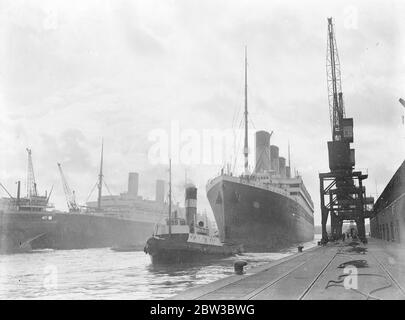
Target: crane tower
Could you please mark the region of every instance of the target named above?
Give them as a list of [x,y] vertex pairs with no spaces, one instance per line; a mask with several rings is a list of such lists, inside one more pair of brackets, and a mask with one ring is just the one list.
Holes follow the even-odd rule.
[[76,202],[75,197],[75,192],[71,190],[68,184],[64,174],[60,163],[57,163],[61,178],[64,191],[68,207],[69,211],[71,212],[75,212],[79,211],[79,207]]
[[27,197],[29,198],[38,196],[37,192],[37,188],[35,178],[33,166],[32,157],[32,153],[31,149],[27,148],[26,148],[28,156],[28,158],[27,165],[28,163],[27,172],[27,179],[26,183],[27,193]]
[[345,220],[356,221],[359,238],[366,243],[365,232],[365,224],[364,219],[370,216],[371,211],[368,210],[368,205],[373,204],[374,198],[367,198],[363,184],[363,180],[367,179],[368,175],[354,170],[355,162],[355,151],[350,145],[353,141],[353,118],[346,118],[342,89],[340,63],[332,18],[328,18],[327,45],[327,55],[326,62],[328,97],[332,138],[328,143],[329,167],[331,172],[319,174],[320,180],[320,190],[322,222],[322,242],[325,243],[330,240],[326,230],[326,224],[330,214],[331,236],[333,240],[341,238],[342,232],[342,225]]

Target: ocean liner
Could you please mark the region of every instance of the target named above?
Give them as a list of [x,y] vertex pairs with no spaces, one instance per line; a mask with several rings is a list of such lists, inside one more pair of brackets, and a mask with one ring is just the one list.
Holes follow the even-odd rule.
[[[57,211],[49,201],[51,194],[40,196],[37,190],[32,163],[31,150],[28,149],[27,195],[22,197],[19,182],[17,188],[17,195],[13,196],[7,191],[9,197],[0,198],[0,253],[9,253],[48,248],[53,249],[76,249],[121,246],[138,246],[141,251],[146,241],[153,233],[155,224],[164,218],[168,206],[165,200],[165,182],[161,180],[156,180],[156,200],[147,200],[138,195],[138,173],[129,173],[128,186],[128,191],[119,195],[102,195],[103,177],[101,160],[99,179],[97,184],[98,190],[97,201],[88,201],[85,206],[78,206],[75,201],[74,196],[67,184],[59,165],[68,205],[69,212]],[[177,206],[176,210],[183,210]]]
[[305,187],[302,177],[296,173],[292,176],[289,158],[287,166],[285,157],[279,157],[279,147],[270,144],[271,134],[265,131],[256,131],[256,163],[253,172],[249,172],[248,159],[248,118],[247,95],[247,58],[245,52],[245,99],[244,122],[245,126],[244,157],[244,173],[238,176],[233,175],[230,171],[222,169],[220,175],[208,181],[206,188],[208,198],[216,220],[221,241],[238,243],[243,245],[245,252],[263,252],[291,245],[295,243],[311,241],[314,234],[313,203],[309,194]]

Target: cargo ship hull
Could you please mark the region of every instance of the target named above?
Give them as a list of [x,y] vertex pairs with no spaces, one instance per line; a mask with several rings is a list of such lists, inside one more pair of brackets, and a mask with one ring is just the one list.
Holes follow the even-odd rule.
[[11,213],[0,213],[0,252],[5,253],[25,251],[28,249],[73,249],[96,248],[127,245],[138,246],[141,251],[147,239],[153,234],[155,222],[143,222],[104,216],[93,215],[89,214],[71,213],[29,212],[25,213],[19,212]]
[[34,212],[18,212],[6,213],[0,212],[0,253],[6,253],[25,252],[31,250],[33,242],[41,243],[41,238],[54,232],[57,223],[49,218],[50,214]]
[[220,176],[213,180],[207,188],[207,195],[217,223],[221,241],[238,243],[243,245],[245,252],[264,252],[285,247],[297,243],[311,241],[314,235],[313,217],[308,209],[291,197],[263,188],[253,186],[247,183],[234,181],[238,178],[227,179]]

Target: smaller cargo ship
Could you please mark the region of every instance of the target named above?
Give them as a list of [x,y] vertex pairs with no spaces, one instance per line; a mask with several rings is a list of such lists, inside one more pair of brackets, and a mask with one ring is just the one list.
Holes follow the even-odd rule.
[[186,186],[185,193],[185,218],[179,217],[176,210],[172,216],[171,207],[171,182],[169,185],[169,215],[164,224],[156,224],[155,231],[152,237],[148,239],[143,252],[150,255],[153,264],[176,263],[183,263],[197,261],[204,259],[210,259],[221,258],[237,254],[242,253],[243,249],[241,245],[235,245],[231,243],[225,243],[221,242],[217,234],[210,225],[209,221],[206,216],[203,217],[197,213],[197,188],[193,185]]
[[[153,233],[155,225],[166,217],[168,204],[165,198],[165,180],[156,180],[156,200],[145,199],[138,194],[138,185],[139,175],[135,172],[130,172],[128,178],[128,190],[118,195],[102,195],[102,188],[103,184],[108,189],[103,178],[103,145],[102,147],[99,178],[92,191],[98,188],[98,196],[96,201],[88,201],[84,207],[76,203],[75,194],[70,188],[64,175],[61,164],[58,165],[69,210],[68,212],[56,210],[53,205],[49,202],[52,190],[44,195],[39,193],[35,177],[31,149],[28,149],[27,194],[22,196],[21,183],[17,182],[17,193],[14,197],[1,182],[0,187],[7,193],[9,197],[0,197],[0,254],[27,252],[37,249],[79,249],[113,247],[115,251],[141,251],[144,247],[146,241]],[[183,209],[176,204],[171,207],[183,214]]]

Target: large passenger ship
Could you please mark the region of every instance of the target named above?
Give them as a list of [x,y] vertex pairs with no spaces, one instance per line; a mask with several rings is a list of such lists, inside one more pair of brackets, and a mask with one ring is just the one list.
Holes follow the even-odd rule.
[[235,242],[243,245],[245,251],[267,251],[300,242],[312,241],[314,234],[313,203],[301,176],[297,173],[291,174],[290,160],[279,156],[279,147],[270,144],[271,134],[265,131],[256,131],[256,163],[253,172],[249,172],[248,159],[248,133],[247,82],[247,60],[245,56],[245,110],[244,114],[245,122],[244,164],[245,170],[243,174],[236,176],[229,171],[222,170],[220,175],[207,182],[207,196],[213,211],[217,224],[221,241],[228,242]]

